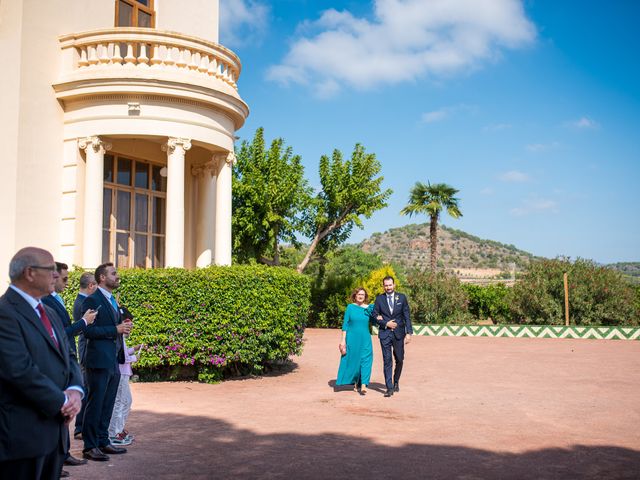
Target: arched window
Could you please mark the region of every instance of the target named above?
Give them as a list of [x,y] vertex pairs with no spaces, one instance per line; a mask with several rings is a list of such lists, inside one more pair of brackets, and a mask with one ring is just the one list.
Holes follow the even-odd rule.
[[155,12],[153,8],[153,0],[116,0],[115,17],[115,27],[138,27],[155,28]]
[[104,158],[103,229],[103,262],[112,262],[119,268],[160,268],[164,266],[165,244],[166,180],[161,166],[117,155],[106,154]]

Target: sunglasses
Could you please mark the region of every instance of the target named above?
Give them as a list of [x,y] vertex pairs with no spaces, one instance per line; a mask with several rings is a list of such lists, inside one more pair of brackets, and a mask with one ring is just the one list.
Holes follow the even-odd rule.
[[56,271],[56,265],[48,266],[30,265],[29,268],[37,269],[46,270],[53,272]]

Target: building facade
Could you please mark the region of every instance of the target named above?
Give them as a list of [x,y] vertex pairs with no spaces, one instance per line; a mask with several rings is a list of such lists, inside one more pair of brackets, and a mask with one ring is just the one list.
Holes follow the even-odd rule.
[[249,112],[236,87],[242,64],[234,53],[218,43],[218,0],[90,0],[13,0],[0,3],[0,42],[5,73],[0,79],[0,134],[4,152],[1,159],[4,188],[0,190],[0,217],[3,233],[0,237],[0,265],[7,265],[15,250],[31,244],[49,249],[59,261],[90,268],[109,260],[121,268],[192,267],[231,263],[231,185],[235,133],[243,124]]

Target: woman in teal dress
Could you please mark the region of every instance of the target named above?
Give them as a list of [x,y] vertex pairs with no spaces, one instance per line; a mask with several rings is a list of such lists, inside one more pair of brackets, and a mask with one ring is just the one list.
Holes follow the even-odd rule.
[[373,305],[368,305],[368,294],[364,288],[356,288],[351,296],[352,303],[348,305],[344,315],[342,330],[342,338],[339,348],[342,354],[337,377],[336,385],[354,385],[354,392],[359,390],[362,395],[366,394],[371,374],[373,359],[372,341],[369,327],[370,323],[370,315],[373,309]]

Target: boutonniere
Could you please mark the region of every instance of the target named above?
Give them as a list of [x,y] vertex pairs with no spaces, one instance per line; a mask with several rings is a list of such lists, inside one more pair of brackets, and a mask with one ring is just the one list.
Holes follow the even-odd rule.
[[395,297],[395,298],[396,303],[399,299],[399,297],[397,294]]

